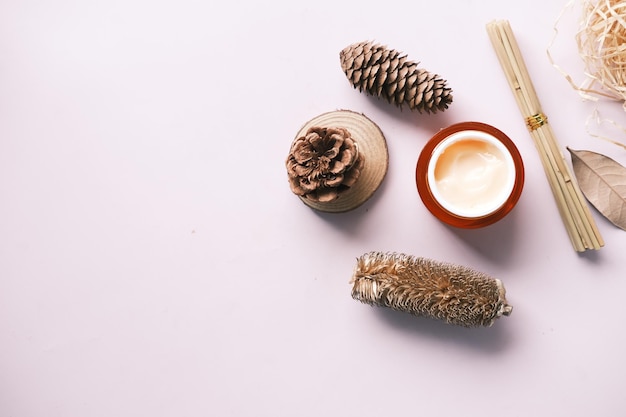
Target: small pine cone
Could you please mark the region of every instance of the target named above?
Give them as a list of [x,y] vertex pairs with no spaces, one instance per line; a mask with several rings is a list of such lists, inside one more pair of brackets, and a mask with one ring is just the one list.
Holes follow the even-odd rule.
[[506,301],[504,287],[500,280],[492,278],[485,274],[466,267],[402,254],[371,252],[359,257],[351,282],[353,298],[367,304],[387,307],[415,315],[443,320],[448,323],[468,327],[491,326],[498,317],[510,315],[512,308]]
[[420,112],[433,113],[444,111],[453,100],[451,89],[447,87],[446,82],[439,75],[430,73],[423,69],[418,68],[418,63],[407,60],[406,55],[402,55],[397,51],[367,41],[353,44],[343,49],[340,53],[341,66],[350,83],[361,92],[365,91],[370,95],[382,97],[391,103],[401,108],[406,103],[410,109]]
[[319,202],[329,202],[338,198],[342,192],[346,190],[356,183],[363,166],[363,157],[359,154],[357,143],[353,140],[349,131],[343,128],[316,127],[309,128],[304,136],[299,137],[293,143],[286,164],[291,189],[296,195]]

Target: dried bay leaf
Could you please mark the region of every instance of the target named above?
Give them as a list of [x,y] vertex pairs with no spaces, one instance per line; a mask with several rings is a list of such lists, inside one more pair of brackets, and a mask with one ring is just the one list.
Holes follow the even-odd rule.
[[604,155],[595,152],[583,150],[575,150],[567,148],[570,153],[574,172],[581,190],[590,203],[604,216],[615,225],[626,231],[626,168],[614,160]]

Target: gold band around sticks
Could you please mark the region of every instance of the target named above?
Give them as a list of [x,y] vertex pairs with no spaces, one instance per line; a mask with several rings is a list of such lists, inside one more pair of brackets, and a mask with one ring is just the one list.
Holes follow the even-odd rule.
[[537,114],[530,116],[526,118],[526,123],[528,128],[531,132],[546,124],[547,124],[548,120],[546,115],[542,113],[537,113]]

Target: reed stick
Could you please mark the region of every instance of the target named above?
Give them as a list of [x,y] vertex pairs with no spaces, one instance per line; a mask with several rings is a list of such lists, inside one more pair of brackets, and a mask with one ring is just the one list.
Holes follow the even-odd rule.
[[514,96],[540,157],[543,167],[562,219],[573,247],[578,252],[583,252],[589,249],[600,250],[604,243],[583,195],[564,158],[547,117],[544,113],[509,22],[505,20],[491,22],[487,24],[487,32]]

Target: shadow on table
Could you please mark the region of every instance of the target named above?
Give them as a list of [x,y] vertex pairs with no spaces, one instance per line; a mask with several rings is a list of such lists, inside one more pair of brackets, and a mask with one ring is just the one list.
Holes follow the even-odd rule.
[[386,192],[388,181],[385,179],[381,184],[376,192],[367,200],[361,205],[350,211],[341,213],[329,213],[313,210],[314,214],[329,224],[334,228],[343,232],[349,235],[357,233],[360,231],[361,224],[368,218],[368,212],[373,209],[384,196]]
[[507,317],[501,317],[490,327],[468,328],[448,324],[442,321],[423,317],[417,317],[407,313],[399,312],[388,308],[372,307],[376,315],[382,320],[397,330],[408,333],[420,338],[436,339],[440,341],[470,348],[488,354],[493,354],[505,351],[512,341],[512,337],[507,326]]

